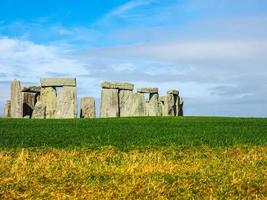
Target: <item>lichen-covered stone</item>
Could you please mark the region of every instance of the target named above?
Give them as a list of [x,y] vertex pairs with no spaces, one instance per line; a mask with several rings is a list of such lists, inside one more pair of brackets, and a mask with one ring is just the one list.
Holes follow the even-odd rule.
[[4,111],[4,117],[7,118],[11,117],[11,101],[9,100],[7,100],[5,104]]
[[103,83],[102,81],[101,87],[105,89],[113,89],[126,90],[130,90],[132,91],[134,89],[134,85],[130,83],[122,82],[110,82],[104,81]]
[[67,86],[71,86],[75,87],[76,85],[76,78],[41,78],[41,87],[54,87]]
[[101,94],[101,100],[100,113],[100,117],[104,118],[115,117],[119,117],[119,93],[118,89],[107,89],[103,88]]
[[95,105],[95,101],[93,97],[85,97],[81,98],[81,104],[80,117],[83,118],[95,118],[96,116]]
[[39,86],[31,86],[29,87],[24,87],[22,90],[22,92],[36,93],[40,93],[41,91],[41,87]]
[[131,116],[131,110],[132,104],[133,102],[131,100],[133,92],[129,90],[120,90],[119,95],[119,99],[120,113],[120,117],[126,117]]
[[160,116],[161,114],[159,106],[159,95],[157,93],[153,94],[154,93],[150,94],[149,100],[147,104],[146,108],[147,112],[146,110],[148,116]]
[[153,94],[158,93],[158,88],[138,88],[137,91],[139,93],[148,93]]
[[177,103],[178,107],[177,114],[177,116],[184,116],[183,108],[184,102],[183,98],[182,98],[178,96],[179,101],[178,99]]
[[57,96],[56,89],[53,87],[42,87],[41,90],[40,98],[41,102],[45,105],[46,109],[46,117],[47,119],[51,118],[55,118],[56,114],[57,104]]
[[128,104],[132,106],[129,107],[130,111],[129,109],[130,116],[146,116],[146,102],[143,94],[139,93],[135,93],[130,96]]
[[178,96],[179,95],[179,91],[177,90],[171,89],[173,90],[169,90],[168,89],[167,94],[172,94]]
[[77,102],[76,91],[76,87],[68,86],[63,86],[63,87],[60,93],[58,95],[57,93],[56,114],[56,118],[75,118],[77,115]]
[[23,116],[23,99],[21,89],[21,85],[20,81],[14,80],[11,84],[11,117],[14,118],[22,118]]
[[35,105],[32,115],[32,118],[35,119],[45,119],[46,108],[44,104],[43,104],[39,99]]

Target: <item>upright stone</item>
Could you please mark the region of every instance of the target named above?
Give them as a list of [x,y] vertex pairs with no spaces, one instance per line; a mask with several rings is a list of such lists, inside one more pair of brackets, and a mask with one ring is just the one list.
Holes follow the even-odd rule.
[[178,116],[184,116],[184,113],[183,108],[184,102],[183,98],[179,97],[178,96],[179,100],[179,105]]
[[61,91],[57,96],[56,118],[75,118],[77,115],[77,105],[76,100],[77,102],[76,95],[76,87],[68,86],[63,86],[62,90]]
[[134,93],[134,95],[133,93],[129,99],[129,102],[128,102],[130,106],[129,109],[130,116],[145,116],[146,114],[146,104],[145,99],[143,94],[139,93]]
[[95,101],[93,97],[83,97],[81,100],[81,104],[80,117],[83,118],[95,118],[96,116],[95,105]]
[[14,118],[22,118],[23,116],[23,101],[21,89],[21,85],[20,81],[14,80],[11,84],[11,117]]
[[101,98],[100,117],[104,118],[115,117],[119,117],[119,93],[118,89],[108,89],[102,88],[101,97]]
[[7,100],[4,108],[4,117],[7,118],[11,117],[11,101],[9,100]]
[[54,87],[42,87],[41,90],[40,98],[41,102],[45,105],[46,109],[46,114],[45,114],[47,119],[51,118],[55,118],[57,106],[57,95],[56,91]]
[[161,114],[160,115],[159,101],[159,97],[158,93],[152,94],[154,93],[151,93],[149,99],[148,105],[147,106],[147,110],[148,116],[160,116]]
[[30,116],[30,117],[32,116],[32,112],[33,112],[36,101],[36,94],[34,93],[27,92],[23,92],[23,117],[26,116]]
[[162,116],[169,116],[169,112],[170,108],[169,110],[168,97],[166,96],[162,96],[159,98],[160,104],[160,108]]
[[131,99],[133,94],[133,92],[129,90],[120,90],[119,93],[119,101],[120,113],[120,117],[126,117],[131,116],[131,111],[132,103],[133,103]]
[[46,109],[45,105],[41,102],[39,98],[38,97],[37,103],[36,103],[32,114],[32,118],[35,119],[45,119]]

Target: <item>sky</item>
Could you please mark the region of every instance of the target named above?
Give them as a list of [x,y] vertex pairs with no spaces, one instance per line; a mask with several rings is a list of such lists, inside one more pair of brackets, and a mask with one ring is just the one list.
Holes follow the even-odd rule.
[[251,117],[267,117],[267,0],[261,0],[120,0],[56,0],[37,1],[33,0],[0,0],[0,113],[2,113],[6,100],[10,98],[10,82],[14,79],[20,80],[24,86],[40,85],[40,77],[76,77],[78,86],[78,100],[83,96],[95,96],[98,108],[101,91],[100,83],[105,80],[116,81],[124,81],[134,83],[136,88],[141,87],[158,87],[161,95],[165,95],[168,89],[178,89],[185,102],[184,107],[184,113],[188,116],[228,116]]

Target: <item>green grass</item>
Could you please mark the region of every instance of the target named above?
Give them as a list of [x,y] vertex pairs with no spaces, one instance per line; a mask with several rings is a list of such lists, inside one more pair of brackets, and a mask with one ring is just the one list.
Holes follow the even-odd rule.
[[82,119],[60,120],[37,120],[15,119],[0,119],[0,148],[17,148],[40,147],[65,148],[98,148],[106,146],[112,146],[121,149],[160,147],[193,146],[199,146],[206,145],[212,147],[225,147],[238,145],[259,146],[265,146],[267,143],[267,119],[255,118],[232,118],[210,117],[187,117],[181,118],[175,117],[147,118],[124,118],[102,119]]

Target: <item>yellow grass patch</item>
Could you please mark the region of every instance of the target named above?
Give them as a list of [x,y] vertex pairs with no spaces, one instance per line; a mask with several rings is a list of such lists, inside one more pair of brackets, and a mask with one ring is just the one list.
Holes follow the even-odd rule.
[[146,149],[123,151],[110,147],[97,150],[83,149],[78,150],[40,149],[0,150],[0,199],[36,199],[40,198],[61,199],[133,199],[200,199],[263,199],[267,197],[267,147],[251,147],[213,148],[206,147],[198,148],[182,148]]

